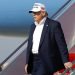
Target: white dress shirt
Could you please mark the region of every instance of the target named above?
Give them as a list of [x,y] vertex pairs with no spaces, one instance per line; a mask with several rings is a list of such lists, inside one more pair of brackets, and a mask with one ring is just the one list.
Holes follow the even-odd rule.
[[46,17],[42,19],[39,24],[36,22],[34,22],[36,26],[36,27],[33,34],[33,39],[32,52],[34,54],[38,54],[39,47],[41,36],[44,24],[46,20]]

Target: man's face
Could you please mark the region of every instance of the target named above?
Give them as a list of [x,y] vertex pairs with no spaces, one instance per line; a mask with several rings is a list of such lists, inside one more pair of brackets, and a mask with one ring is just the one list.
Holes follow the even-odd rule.
[[39,11],[40,12],[35,12],[31,13],[33,14],[33,17],[36,22],[40,22],[42,20],[43,16],[43,12]]

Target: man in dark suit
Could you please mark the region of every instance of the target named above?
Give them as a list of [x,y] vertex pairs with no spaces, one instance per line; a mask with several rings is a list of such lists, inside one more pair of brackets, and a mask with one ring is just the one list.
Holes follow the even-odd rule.
[[32,75],[53,75],[53,73],[63,68],[70,68],[72,67],[72,63],[70,62],[69,61],[68,51],[67,46],[65,41],[64,36],[60,23],[56,21],[52,20],[48,18],[48,14],[47,13],[44,5],[40,3],[35,3],[32,9],[32,10],[29,11],[29,13],[32,13],[34,20],[35,21],[31,26],[29,37],[28,42],[27,53],[26,60],[25,71],[29,73],[30,71]]

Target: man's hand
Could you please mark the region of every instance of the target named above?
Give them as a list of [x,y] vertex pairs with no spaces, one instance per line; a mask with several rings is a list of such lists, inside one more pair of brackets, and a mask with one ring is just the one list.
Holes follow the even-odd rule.
[[25,65],[25,71],[27,75],[27,70],[28,64]]
[[66,69],[71,68],[72,68],[72,63],[71,62],[68,62],[64,63],[64,65]]

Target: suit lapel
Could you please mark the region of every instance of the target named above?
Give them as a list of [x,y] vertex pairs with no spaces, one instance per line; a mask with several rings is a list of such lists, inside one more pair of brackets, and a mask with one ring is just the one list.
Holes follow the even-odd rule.
[[31,33],[31,37],[33,38],[33,34],[36,26],[34,25],[36,24],[33,24],[31,29],[32,29],[30,33]]
[[30,48],[31,48],[33,41],[32,43],[33,38],[33,34],[36,26],[35,25],[34,23],[31,28],[30,35]]
[[47,19],[49,18],[47,18],[45,23],[43,29],[41,36],[40,43],[39,47],[40,47],[44,39],[48,26],[48,24]]

